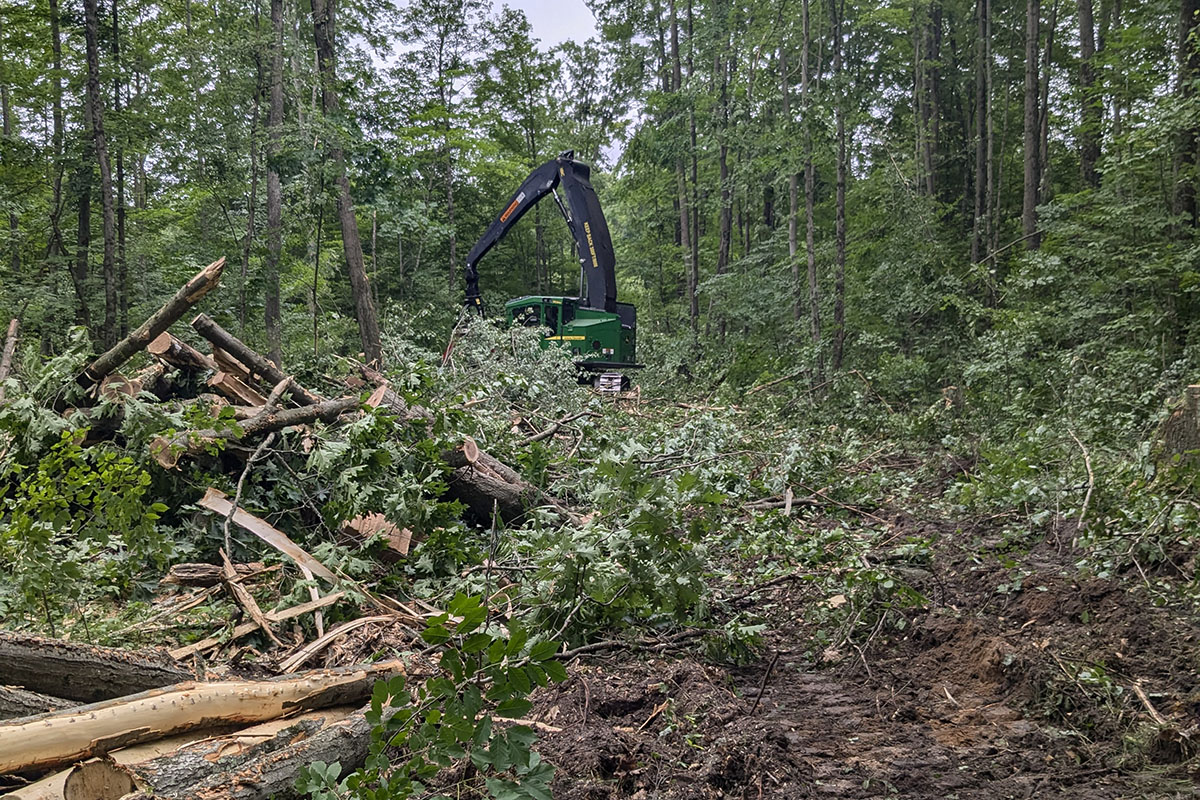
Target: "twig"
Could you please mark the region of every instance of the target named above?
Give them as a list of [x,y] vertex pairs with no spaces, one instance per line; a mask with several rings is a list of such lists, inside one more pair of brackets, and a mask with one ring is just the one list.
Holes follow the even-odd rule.
[[875,515],[860,508],[846,504],[829,497],[828,495],[824,494],[824,490],[815,490],[801,483],[797,482],[799,486],[812,494],[840,507],[876,521],[887,526],[887,521]]
[[1077,545],[1078,533],[1082,528],[1093,492],[1095,484],[1095,480],[1089,451],[1083,443],[1072,430],[1067,430],[1071,437],[1081,449],[1084,459],[1085,466],[1088,476],[1088,481],[1087,490],[1085,495],[1077,522],[1075,539],[1072,543],[1073,547]]
[[779,651],[775,651],[767,667],[759,686],[758,693],[752,706],[747,715],[752,717],[757,709],[761,701],[767,683],[774,667],[780,655]]
[[566,424],[582,417],[588,416],[595,417],[602,416],[592,411],[582,411],[553,422],[540,432],[529,437],[520,442],[518,446],[524,446],[551,437]]
[[[223,525],[224,540],[226,553],[232,552],[230,529],[230,524],[240,505],[245,480],[253,464],[271,444],[275,438],[275,433],[271,432],[262,440],[247,461],[239,478],[231,508],[224,518]],[[269,397],[267,403],[263,408],[263,413],[268,413],[273,401]],[[277,402],[278,398],[273,390],[272,395]],[[286,382],[281,382],[280,386],[285,386]]]
[[1153,705],[1141,685],[1141,681],[1135,681],[1132,686],[1133,691],[1157,725],[1161,727],[1167,727],[1169,723],[1157,710]]

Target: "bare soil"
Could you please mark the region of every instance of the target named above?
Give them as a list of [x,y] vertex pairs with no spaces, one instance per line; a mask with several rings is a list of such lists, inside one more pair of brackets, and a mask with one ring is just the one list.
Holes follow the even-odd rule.
[[[1200,771],[1193,759],[1200,702],[1196,681],[1198,628],[1193,613],[1153,607],[1129,580],[1077,579],[1068,536],[1050,534],[1020,558],[1026,574],[1019,589],[1012,589],[1013,571],[1003,558],[977,555],[1008,546],[954,525],[904,520],[899,525],[923,525],[937,540],[935,563],[914,573],[916,587],[931,600],[903,632],[880,632],[863,651],[851,645],[824,650],[819,665],[803,655],[814,651],[812,633],[794,622],[801,604],[815,602],[787,581],[754,595],[772,623],[762,660],[747,666],[712,663],[694,655],[674,657],[628,652],[577,661],[566,683],[539,692],[533,717],[562,731],[543,733],[537,750],[558,767],[554,796],[563,800],[622,798],[807,798],[811,797],[996,798],[1177,798],[1197,796]],[[1157,724],[1133,687],[1138,686],[1166,725]]]

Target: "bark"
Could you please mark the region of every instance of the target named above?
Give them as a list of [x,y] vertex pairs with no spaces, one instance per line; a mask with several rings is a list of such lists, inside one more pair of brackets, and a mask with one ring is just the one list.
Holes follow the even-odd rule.
[[[77,193],[77,231],[74,268],[70,271],[77,304],[76,322],[84,326],[93,334],[87,283],[89,267],[91,236],[91,197],[92,183],[91,148],[90,144],[85,146],[71,189]],[[90,125],[90,100],[85,97],[85,118],[89,120],[86,124]]]
[[1025,48],[1024,115],[1022,232],[1025,237],[1025,248],[1029,250],[1039,249],[1037,232],[1037,211],[1039,183],[1038,167],[1039,159],[1038,72],[1040,6],[1039,0],[1026,0]]
[[291,713],[356,703],[369,695],[376,681],[404,672],[400,661],[389,661],[362,668],[314,671],[298,676],[265,681],[187,682],[75,708],[14,720],[0,726],[0,770],[6,773],[44,770],[123,747],[209,727],[217,723],[250,724],[276,719]]
[[[285,729],[272,738],[247,748],[229,747],[228,742],[214,741],[127,768],[143,788],[123,800],[264,800],[296,797],[295,782],[301,769],[317,761],[341,764],[343,776],[362,765],[368,754],[372,727],[365,719],[364,708],[354,714],[317,729],[310,723],[303,722]],[[115,795],[98,795],[96,800],[119,800]]]
[[[193,328],[216,347],[230,354],[240,362],[250,369],[251,373],[263,379],[267,384],[274,386],[288,377],[275,363],[253,350],[236,337],[226,331],[206,314],[199,314],[191,323]],[[301,405],[312,406],[322,402],[321,398],[292,381],[291,394],[294,401]]]
[[836,241],[832,355],[832,366],[836,370],[842,367],[845,334],[846,205],[847,155],[847,136],[845,120],[845,88],[842,82],[843,62],[843,30],[844,0],[836,0],[836,13],[834,29],[834,40],[833,65],[836,87],[835,121],[837,141],[835,232]]
[[1079,131],[1081,180],[1086,187],[1098,188],[1099,176],[1096,170],[1096,164],[1100,156],[1100,138],[1102,131],[1102,106],[1096,92],[1096,56],[1095,29],[1092,0],[1077,0],[1080,47],[1080,60],[1079,75],[1081,104],[1080,127]]
[[194,276],[173,296],[137,329],[91,363],[75,380],[85,389],[98,383],[108,374],[119,367],[138,351],[144,348],[169,327],[218,284],[226,259],[221,258],[206,267]]
[[103,100],[100,87],[98,38],[99,34],[98,5],[97,0],[84,0],[87,65],[87,89],[93,147],[99,169],[102,211],[103,249],[103,268],[105,311],[101,339],[105,347],[111,347],[117,342],[117,323],[118,307],[115,260],[115,215],[112,177],[103,119],[104,115]]
[[986,77],[988,53],[987,49],[989,0],[976,0],[976,20],[977,24],[976,45],[974,134],[975,154],[974,183],[974,216],[972,230],[971,257],[972,263],[978,263],[983,256],[986,239],[985,221],[988,215],[987,203],[988,139],[987,121],[990,114],[990,102],[988,81]]
[[0,686],[0,719],[10,719],[24,717],[77,706],[77,702],[51,696],[16,687],[6,686]]
[[[802,285],[798,257],[799,181],[799,173],[793,170],[789,172],[788,253],[792,271],[793,287],[793,318],[798,321],[802,318]],[[791,111],[789,70],[786,49],[781,46],[779,57],[781,77],[782,108],[786,126],[789,130],[793,128],[794,122]],[[748,241],[745,249],[750,250]]]
[[268,139],[266,160],[267,174],[267,256],[265,266],[265,328],[268,347],[268,359],[278,367],[282,364],[282,335],[279,270],[282,245],[282,190],[278,163],[281,156],[283,113],[283,0],[271,0],[272,39],[268,121]]
[[[694,334],[698,330],[698,306],[697,287],[694,282],[695,266],[692,262],[691,222],[685,158],[680,157],[675,160],[677,200],[679,216],[679,242],[682,253],[687,289],[690,326]],[[682,63],[679,45],[679,28],[676,4],[675,0],[669,0],[668,8],[672,74],[672,92],[678,95],[682,90]]]
[[[365,269],[362,247],[347,174],[343,146],[336,140],[328,148],[336,176],[338,213],[342,236],[343,246],[364,356],[368,362],[382,363],[382,347],[378,319]],[[335,0],[311,0],[314,37],[321,79],[322,109],[325,117],[333,121],[340,116],[340,105],[336,89],[336,53],[334,41]]]
[[21,686],[28,690],[66,699],[90,703],[192,679],[193,675],[185,667],[157,651],[134,651],[101,647],[0,631],[0,683]]
[[3,402],[5,395],[5,388],[4,383],[11,373],[14,352],[18,339],[19,321],[15,318],[10,321],[5,338],[2,354],[0,358],[0,402]]
[[[1200,123],[1194,122],[1180,132],[1175,161],[1175,211],[1194,229],[1198,223],[1197,186],[1197,150],[1200,143]],[[1179,34],[1177,60],[1177,92],[1182,98],[1190,100],[1196,95],[1195,82],[1200,75],[1200,0],[1180,0]]]
[[[162,579],[160,583],[191,587],[212,587],[222,582],[224,573],[223,567],[215,564],[199,563],[180,563],[172,566],[166,576]],[[235,564],[234,568],[238,577],[245,578],[266,570],[266,566],[260,561],[246,564]]]
[[[65,255],[66,251],[60,226],[60,220],[62,212],[62,180],[64,164],[64,120],[62,104],[63,91],[61,66],[62,60],[58,0],[49,0],[48,7],[52,54],[52,143],[54,159],[50,167],[53,174],[51,182],[53,187],[50,221],[51,231],[47,251],[49,256]],[[80,296],[77,290],[77,301]]]
[[821,328],[816,260],[815,256],[814,179],[813,146],[811,128],[809,124],[810,94],[809,56],[810,48],[810,0],[803,0],[803,37],[801,80],[802,109],[805,119],[804,145],[805,161],[805,205],[808,294],[811,341],[816,351],[815,367],[812,378],[814,387],[823,381],[823,359],[820,352]]
[[[128,288],[129,290],[126,257],[126,232],[125,179],[123,149],[118,143],[116,151],[116,257],[118,300],[118,332],[121,337],[128,335]],[[116,72],[113,83],[114,110],[119,113],[121,109],[120,50],[119,4],[118,0],[111,1],[112,36],[111,51]]]
[[[331,422],[343,413],[357,407],[360,403],[356,396],[323,401],[315,405],[261,414],[241,424],[241,436],[236,436],[228,431],[206,430],[180,432],[169,437],[165,436],[156,437],[150,444],[151,454],[163,469],[173,469],[184,456],[194,456],[219,443],[246,440],[252,437],[298,425],[310,424],[318,420]],[[227,380],[237,380],[225,373],[217,373]]]
[[513,522],[524,516],[526,510],[536,504],[539,493],[536,487],[526,481],[516,472],[486,453],[476,450],[474,459],[469,459],[461,448],[443,453],[443,459],[453,468],[448,485],[448,494],[468,507],[474,516],[481,522],[491,522],[497,513],[504,522]]
[[191,373],[196,373],[210,371],[217,371],[217,366],[211,358],[165,331],[145,346],[148,352],[175,368]]
[[1046,31],[1046,42],[1043,57],[1039,107],[1039,145],[1038,154],[1039,203],[1047,202],[1051,195],[1051,164],[1049,154],[1049,91],[1052,65],[1054,40],[1057,23],[1058,0],[1053,1]]
[[[13,133],[11,120],[10,97],[8,83],[8,76],[0,66],[0,124],[5,142],[12,141]],[[11,280],[18,280],[20,272],[19,219],[14,210],[10,210],[8,214]],[[2,37],[3,25],[4,20],[0,19],[0,37]]]

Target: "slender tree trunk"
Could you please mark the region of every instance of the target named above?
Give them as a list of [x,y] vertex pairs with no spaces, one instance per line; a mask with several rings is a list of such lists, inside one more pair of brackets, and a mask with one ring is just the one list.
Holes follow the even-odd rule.
[[53,190],[50,214],[51,231],[49,245],[47,249],[48,255],[52,258],[58,255],[65,255],[66,251],[60,223],[63,208],[62,181],[65,162],[64,153],[64,141],[65,137],[62,99],[63,95],[61,41],[58,0],[49,0],[49,16],[52,52],[52,121],[53,127],[52,144],[53,148],[52,181]]
[[1096,55],[1095,30],[1092,0],[1077,0],[1080,47],[1080,65],[1079,72],[1081,107],[1079,135],[1081,179],[1085,187],[1098,188],[1099,182],[1096,164],[1100,156],[1100,140],[1102,123],[1101,114],[1102,107],[1096,94],[1095,59]]
[[[691,166],[691,196],[690,200],[691,224],[690,246],[691,244],[690,275],[690,282],[692,286],[690,311],[691,325],[694,334],[698,331],[699,308],[699,243],[700,235],[698,186],[698,158],[696,116],[694,94],[689,91],[688,98],[689,143]],[[688,52],[687,57],[687,76],[690,88],[694,85],[694,0],[688,0],[687,11]]]
[[[729,84],[734,68],[734,58],[730,49],[730,55],[725,58],[717,55],[718,66],[721,76],[721,103],[722,125],[718,156],[719,162],[720,196],[718,253],[715,273],[722,275],[728,270],[732,239],[732,193],[730,183],[730,172],[728,162],[728,139],[730,134],[729,95]],[[724,341],[726,330],[726,319],[724,313],[718,313],[720,339]]]
[[1039,157],[1038,72],[1040,7],[1039,0],[1027,0],[1026,8],[1023,161],[1024,167],[1023,186],[1022,225],[1026,250],[1038,249],[1039,245],[1037,234],[1037,212],[1039,181],[1038,169]]
[[986,241],[985,230],[985,219],[988,214],[988,165],[987,161],[989,132],[987,126],[990,113],[990,101],[987,77],[988,0],[976,0],[977,29],[975,83],[975,132],[974,221],[971,248],[971,261],[977,264],[983,256],[983,248]]
[[[129,287],[126,257],[126,231],[125,178],[123,146],[118,138],[115,148],[116,176],[116,256],[119,315],[118,334],[121,339],[129,334]],[[114,112],[120,113],[122,85],[121,79],[119,7],[119,0],[111,0],[112,37],[111,50],[115,72],[113,83]]]
[[[258,127],[260,115],[261,98],[263,91],[263,74],[261,52],[256,52],[254,56],[256,71],[249,138],[250,162],[250,185],[247,200],[247,222],[242,244],[241,273],[239,296],[239,335],[244,335],[247,318],[247,289],[250,257],[254,242],[258,179]],[[256,34],[260,29],[259,3],[255,0],[254,14]]]
[[[12,129],[10,99],[7,70],[6,64],[0,63],[0,118],[2,118],[2,131],[5,142],[11,141],[14,134]],[[8,215],[11,281],[19,281],[20,265],[19,228],[19,219],[14,210],[10,210]],[[3,18],[0,16],[0,42],[3,42]]]
[[[367,362],[378,364],[383,360],[379,324],[365,269],[360,237],[347,175],[343,147],[337,139],[329,149],[335,168],[338,213],[342,233],[343,245],[364,355]],[[334,0],[312,0],[314,39],[320,68],[322,88],[322,111],[327,118],[336,118],[341,114],[336,88],[336,53],[334,43]],[[451,255],[453,260],[453,237]]]
[[[1198,223],[1197,188],[1197,148],[1200,143],[1200,124],[1194,121],[1180,132],[1175,162],[1175,211],[1183,217],[1185,223],[1195,229]],[[1195,82],[1200,76],[1200,0],[1181,0],[1180,7],[1177,78],[1177,93],[1185,100],[1190,100],[1196,95]]]
[[270,0],[272,25],[271,70],[269,89],[268,136],[266,160],[267,254],[265,265],[265,329],[268,346],[268,357],[277,367],[282,365],[282,333],[279,271],[282,246],[282,193],[279,169],[284,112],[283,105],[283,0]]
[[1051,195],[1051,164],[1049,154],[1049,91],[1053,54],[1053,47],[1057,22],[1058,0],[1053,0],[1047,30],[1043,60],[1039,107],[1039,152],[1038,165],[1039,187],[1039,203],[1048,200]]
[[[788,180],[789,200],[788,227],[788,251],[792,274],[793,296],[793,319],[798,321],[802,318],[803,306],[803,293],[798,254],[799,196],[799,173],[793,170],[789,172]],[[791,112],[789,67],[786,52],[786,45],[781,44],[779,58],[781,81],[782,110],[785,120],[785,130],[790,131],[794,129],[794,120]],[[749,250],[748,240],[745,250]]]
[[117,322],[118,306],[115,265],[115,220],[112,177],[103,122],[103,99],[100,86],[99,63],[99,24],[97,0],[84,0],[85,18],[85,35],[88,67],[87,88],[90,110],[93,145],[100,172],[104,248],[103,265],[105,313],[101,339],[106,347],[110,347],[117,342]]
[[846,207],[847,153],[847,136],[845,120],[845,87],[843,83],[843,31],[845,0],[835,0],[835,9],[833,64],[835,88],[835,122],[838,148],[837,159],[835,227],[836,244],[832,356],[832,367],[836,371],[842,367],[845,336]]
[[[691,220],[686,173],[686,160],[683,156],[676,158],[676,180],[678,197],[680,244],[683,255],[688,297],[689,318],[693,333],[697,332],[698,314],[692,311],[698,302],[696,285],[693,280],[694,267],[692,263]],[[678,95],[682,90],[682,64],[679,46],[679,27],[675,0],[669,0],[669,13],[670,41],[672,67],[672,91]]]
[[804,119],[805,191],[806,243],[810,336],[816,355],[812,383],[814,387],[822,382],[824,369],[821,347],[821,328],[818,280],[815,251],[815,223],[814,212],[815,190],[812,133],[809,119],[811,110],[809,63],[810,40],[810,0],[803,0],[803,37],[801,83],[801,106]]

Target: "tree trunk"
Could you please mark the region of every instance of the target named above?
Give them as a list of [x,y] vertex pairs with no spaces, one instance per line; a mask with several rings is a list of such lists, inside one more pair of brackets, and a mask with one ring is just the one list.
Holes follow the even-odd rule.
[[0,632],[0,683],[23,687],[27,690],[75,701],[90,703],[190,680],[194,677],[185,667],[157,651],[136,651],[100,647],[8,632]]
[[[200,314],[191,323],[192,327],[203,337],[222,350],[230,354],[271,386],[275,385],[288,378],[278,367],[222,328],[206,314]],[[300,405],[315,405],[321,402],[321,398],[293,382],[291,393],[294,400]]]
[[1037,233],[1037,211],[1039,183],[1038,165],[1039,159],[1038,71],[1040,11],[1039,0],[1026,0],[1024,102],[1023,178],[1022,232],[1025,239],[1025,248],[1031,251],[1039,248]]
[[[1175,161],[1175,211],[1183,217],[1185,223],[1194,228],[1198,225],[1197,186],[1197,148],[1200,143],[1200,123],[1194,122],[1180,132]],[[1200,76],[1200,0],[1181,0],[1180,9],[1178,52],[1177,92],[1184,100],[1189,100],[1196,95],[1195,82]]]
[[49,257],[66,254],[60,223],[62,208],[62,179],[65,161],[64,156],[64,120],[62,104],[63,87],[62,78],[61,33],[60,35],[58,0],[49,0],[49,17],[52,53],[52,133],[53,163],[49,166],[53,176],[51,181],[53,188],[50,216],[51,229],[47,251]]
[[[0,117],[3,136],[6,143],[13,140],[14,133],[12,129],[11,114],[7,69],[0,65]],[[19,221],[15,210],[9,210],[8,218],[11,280],[18,281],[20,273]],[[3,35],[3,20],[0,18],[0,42]]]
[[283,0],[271,0],[272,39],[268,121],[267,168],[267,253],[265,268],[265,329],[268,346],[268,357],[277,367],[282,365],[282,333],[279,271],[282,246],[282,193],[278,162],[281,156],[283,112]]
[[[692,262],[691,221],[687,183],[685,158],[681,156],[676,159],[676,179],[678,198],[680,245],[682,252],[687,287],[689,318],[692,332],[696,334],[698,323],[698,306],[697,287],[694,282],[695,266]],[[679,28],[675,0],[669,0],[669,13],[670,41],[672,65],[672,90],[677,96],[682,90],[682,63],[679,46]]]
[[1081,179],[1085,187],[1098,188],[1099,182],[1096,164],[1100,156],[1100,138],[1102,131],[1102,106],[1096,92],[1096,80],[1095,59],[1096,55],[1095,30],[1092,0],[1077,0],[1080,47],[1080,69],[1079,73],[1081,106],[1081,122],[1079,131]]
[[63,699],[11,686],[0,686],[0,719],[6,720],[30,716],[77,706],[76,702]]
[[[95,338],[90,312],[89,294],[87,286],[90,262],[91,226],[91,196],[93,171],[91,162],[92,148],[90,141],[85,145],[71,189],[77,193],[77,234],[74,267],[71,271],[72,282],[76,297],[77,305],[76,321],[87,328],[90,334]],[[85,126],[90,127],[90,99],[85,95]]]
[[801,80],[802,110],[804,117],[805,197],[806,241],[808,293],[811,341],[815,351],[815,360],[812,381],[814,387],[823,380],[823,357],[821,353],[821,329],[818,280],[815,251],[815,225],[814,210],[815,194],[812,131],[809,117],[811,109],[809,64],[810,42],[810,0],[803,0],[803,38]]
[[197,373],[209,371],[217,371],[218,367],[214,360],[166,331],[147,344],[146,350],[157,358],[175,368],[182,370],[187,373]]
[[[123,148],[118,141],[115,154],[116,160],[116,250],[118,305],[118,333],[121,338],[128,334],[129,293],[128,273],[126,259],[126,231],[125,178]],[[113,81],[114,110],[119,114],[121,110],[120,44],[119,5],[118,0],[112,0],[111,8],[112,20],[112,34],[111,51],[116,74]]]
[[1053,0],[1047,27],[1045,48],[1043,58],[1039,108],[1039,148],[1038,153],[1039,203],[1045,202],[1051,197],[1051,165],[1049,153],[1049,92],[1053,54],[1053,47],[1057,23],[1058,0]]
[[[343,148],[335,135],[334,144],[328,147],[334,165],[338,191],[337,204],[345,258],[349,275],[365,361],[378,364],[383,359],[379,324],[365,269],[362,248],[347,175]],[[311,0],[314,36],[321,78],[323,115],[332,121],[340,116],[340,105],[336,90],[336,54],[334,42],[334,30],[335,0]]]
[[358,703],[370,694],[375,682],[405,672],[400,661],[388,661],[365,668],[323,670],[266,681],[224,681],[208,683],[189,681],[128,696],[0,724],[0,770],[6,773],[44,770],[118,748],[204,728],[216,723],[251,724],[279,718],[291,712]]
[[977,36],[976,45],[975,94],[975,120],[974,221],[972,230],[971,259],[973,263],[979,263],[986,242],[985,221],[988,215],[987,157],[989,132],[986,125],[990,114],[990,98],[987,77],[987,51],[989,0],[976,0]]
[[845,0],[835,0],[835,8],[833,66],[836,86],[835,119],[837,146],[835,230],[836,242],[832,356],[832,366],[836,370],[842,367],[845,334],[845,291],[846,225],[845,212],[847,169],[847,135],[845,121],[845,88],[842,81],[843,63],[843,32]]
[[93,146],[99,169],[103,222],[103,270],[105,306],[104,322],[101,333],[101,340],[106,347],[111,347],[117,340],[118,322],[117,278],[115,264],[115,217],[112,176],[103,121],[104,114],[99,71],[99,24],[97,0],[84,0],[87,62],[87,93],[89,100]]
[[[798,321],[802,318],[803,295],[798,252],[799,186],[799,172],[789,169],[788,181],[789,197],[788,226],[788,253],[791,266],[793,291],[793,319]],[[782,111],[785,119],[785,130],[792,131],[795,124],[791,109],[790,97],[791,93],[789,67],[787,59],[786,45],[781,44],[779,55],[781,86]],[[745,249],[749,251],[748,240]]]
[[221,258],[206,267],[190,279],[184,286],[137,329],[91,363],[75,380],[85,388],[95,385],[111,372],[118,368],[136,352],[144,348],[217,285],[226,260]]

